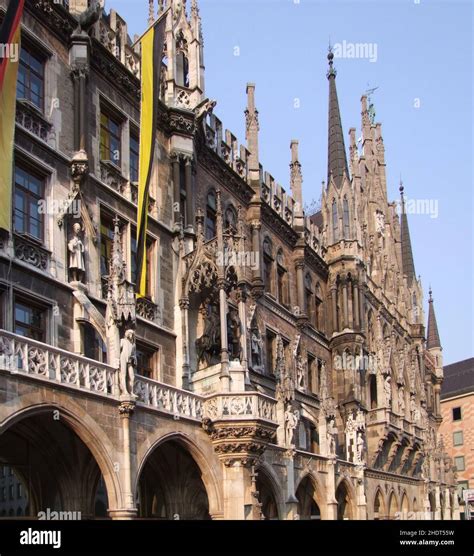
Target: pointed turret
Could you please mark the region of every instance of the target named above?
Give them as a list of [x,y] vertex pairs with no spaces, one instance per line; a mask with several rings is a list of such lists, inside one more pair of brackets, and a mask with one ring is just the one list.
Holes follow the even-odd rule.
[[429,312],[428,316],[427,339],[427,349],[430,350],[436,348],[441,348],[440,338],[439,335],[435,313],[432,295],[432,291],[430,287],[429,294]]
[[349,173],[342,128],[340,112],[335,80],[336,78],[336,71],[333,66],[334,53],[330,47],[328,56],[329,68],[327,75],[329,83],[329,106],[328,129],[328,184],[329,186],[331,174],[338,188],[342,185],[344,173],[349,178]]
[[246,123],[246,138],[247,148],[249,152],[248,160],[249,170],[259,171],[259,144],[258,140],[259,128],[259,124],[258,111],[255,104],[255,84],[249,82],[246,89],[247,99],[247,107],[245,111]]
[[299,162],[298,145],[299,144],[297,140],[292,140],[290,146],[291,152],[290,175],[290,184],[292,195],[294,199],[297,204],[296,211],[299,215],[302,211],[303,206],[302,193],[302,176],[301,163]]
[[415,279],[415,272],[413,256],[411,243],[407,217],[405,209],[404,190],[403,184],[400,182],[401,206],[401,220],[400,224],[401,228],[400,235],[401,233],[401,243],[402,265],[403,273],[406,275],[409,288]]

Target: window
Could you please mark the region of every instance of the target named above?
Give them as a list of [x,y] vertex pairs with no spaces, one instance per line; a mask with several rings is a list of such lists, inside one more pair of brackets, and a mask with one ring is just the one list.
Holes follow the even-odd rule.
[[[146,272],[145,293],[146,297],[151,299],[153,295],[151,284],[152,284],[153,257],[154,241],[147,236],[146,245]],[[138,287],[137,281],[138,277],[137,243],[136,230],[133,230],[131,240],[131,281]]]
[[22,336],[42,342],[45,342],[45,333],[46,325],[45,310],[30,303],[15,299],[14,306],[14,332]]
[[266,336],[266,349],[267,371],[268,374],[273,374],[275,369],[275,345],[276,337],[274,333],[268,330],[267,329]]
[[322,309],[322,304],[321,289],[319,284],[316,284],[315,293],[315,308],[314,321],[314,325],[317,330],[322,330],[323,326]]
[[109,214],[102,212],[101,215],[100,240],[100,262],[101,274],[103,277],[109,274],[110,259],[112,254],[112,250],[114,234],[114,223],[112,218]]
[[139,139],[137,135],[131,133],[130,138],[130,182],[139,182]]
[[305,297],[306,313],[311,324],[314,324],[314,299],[312,281],[311,277],[308,272],[305,277]]
[[177,69],[177,85],[185,87],[189,87],[189,66],[188,59],[183,52],[178,52],[176,57]]
[[332,208],[332,218],[333,234],[333,238],[334,242],[338,241],[339,237],[338,226],[338,213],[337,204],[335,199],[333,199]]
[[235,231],[237,230],[237,219],[238,219],[236,210],[231,204],[225,211],[224,227],[227,231],[227,229],[231,229]]
[[[180,208],[181,222],[185,227],[188,223],[187,221],[186,200],[187,196],[186,189],[186,168],[184,160],[180,160],[179,165],[179,173],[180,195]],[[210,211],[214,213],[214,231],[212,236],[207,239],[210,239],[216,235],[215,228],[215,223],[216,219],[215,214],[215,210],[216,204],[214,199],[213,205],[213,210]]]
[[15,167],[14,215],[14,228],[16,232],[29,234],[42,242],[44,235],[44,215],[39,211],[40,203],[44,196],[44,181],[23,169]]
[[343,216],[344,238],[347,238],[346,239],[350,237],[350,221],[349,210],[349,206],[347,198],[344,198],[343,203]]
[[17,483],[17,498],[20,499],[22,498],[22,487],[21,483]]
[[287,271],[283,265],[284,263],[283,254],[281,250],[277,253],[277,300],[283,305],[288,305],[287,275]]
[[206,217],[205,234],[206,240],[210,240],[216,236],[216,208],[217,210],[216,195],[212,189],[207,195],[206,212]]
[[271,241],[269,238],[265,238],[263,245],[263,277],[264,285],[266,289],[269,293],[273,293],[273,249]]
[[465,465],[464,456],[456,456],[455,458],[454,456],[454,461],[455,467],[457,471],[464,471],[465,469]]
[[9,500],[14,500],[14,485],[12,484],[8,486],[9,494]]
[[156,361],[157,352],[137,342],[137,374],[152,379],[158,379],[154,371],[155,366],[154,361]]
[[458,421],[462,419],[461,407],[454,407],[452,410],[452,415],[453,421]]
[[106,346],[101,337],[93,326],[85,322],[82,328],[83,332],[83,346],[84,356],[93,360],[105,363],[107,362],[107,351]]
[[453,445],[455,446],[459,446],[463,445],[463,431],[457,431],[453,433]]
[[308,370],[308,375],[309,387],[312,394],[317,394],[318,384],[317,375],[316,362],[315,358],[308,354],[307,364]]
[[22,47],[19,61],[17,85],[17,98],[31,101],[39,110],[44,111],[44,83],[45,65],[44,61],[32,53],[27,48]]
[[121,158],[121,124],[103,111],[101,114],[100,137],[100,156],[101,160],[114,162],[118,166],[120,166]]

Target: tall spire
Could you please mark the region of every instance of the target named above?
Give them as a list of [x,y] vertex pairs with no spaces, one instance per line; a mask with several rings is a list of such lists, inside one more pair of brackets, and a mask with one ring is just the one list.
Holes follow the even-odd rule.
[[328,54],[329,68],[327,75],[329,83],[329,106],[328,129],[328,186],[332,175],[337,187],[341,186],[344,172],[348,178],[349,176],[348,166],[344,142],[342,126],[335,80],[337,73],[333,66],[333,62],[334,54],[330,45]]
[[404,190],[403,182],[400,182],[401,206],[401,242],[402,264],[403,273],[407,276],[408,286],[411,286],[415,278],[415,272],[413,256],[411,243],[407,217],[405,209]]
[[298,145],[299,144],[297,140],[292,140],[290,146],[291,151],[290,176],[290,183],[292,195],[294,199],[297,204],[297,213],[301,213],[303,208],[302,191],[302,178],[301,163],[299,162]]
[[255,84],[248,82],[246,91],[247,93],[247,107],[245,111],[246,125],[246,136],[247,148],[250,152],[249,157],[249,170],[259,170],[259,149],[258,140],[259,124],[258,111],[255,104]]
[[429,313],[428,318],[427,341],[427,349],[437,348],[441,348],[441,344],[438,330],[434,307],[431,288],[430,286],[429,295]]

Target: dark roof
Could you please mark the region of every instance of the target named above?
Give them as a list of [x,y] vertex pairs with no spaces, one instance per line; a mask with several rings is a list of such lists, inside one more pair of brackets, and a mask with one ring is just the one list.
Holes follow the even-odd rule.
[[342,127],[337,93],[335,80],[336,76],[336,72],[332,65],[332,60],[333,56],[331,52],[328,57],[330,68],[328,72],[329,88],[329,104],[328,127],[328,186],[329,184],[331,173],[337,187],[341,187],[344,172],[349,179],[349,174]]
[[314,225],[320,229],[322,228],[323,224],[323,218],[322,211],[320,210],[310,216],[310,220]]
[[474,358],[470,358],[468,359],[444,366],[444,381],[441,390],[441,400],[455,395],[459,395],[471,392],[474,392]]
[[415,271],[413,255],[411,242],[408,223],[407,215],[405,211],[405,204],[403,196],[403,188],[401,185],[402,201],[401,226],[401,241],[402,265],[403,273],[407,276],[408,286],[411,286],[415,278]]

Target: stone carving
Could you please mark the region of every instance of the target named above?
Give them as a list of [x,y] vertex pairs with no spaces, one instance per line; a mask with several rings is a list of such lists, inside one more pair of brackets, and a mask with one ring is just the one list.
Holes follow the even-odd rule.
[[297,410],[292,410],[291,406],[292,405],[288,404],[285,413],[285,432],[286,442],[288,446],[294,446],[293,440],[294,432],[298,425],[300,417],[300,412]]
[[355,463],[361,464],[364,463],[364,457],[363,459],[365,440],[364,442],[363,434],[360,430],[357,434],[356,446],[355,459]]
[[197,339],[195,343],[197,352],[198,363],[204,362],[206,366],[210,366],[212,358],[220,353],[221,346],[220,345],[220,321],[216,305],[210,305],[210,311],[205,320],[205,326],[203,334],[200,338]]
[[104,4],[104,0],[92,0],[90,4],[89,8],[79,15],[78,20],[78,26],[73,33],[77,34],[82,35],[87,35],[92,27],[100,18]]
[[277,397],[285,402],[293,400],[295,396],[295,383],[292,370],[292,366],[288,366],[286,365],[283,341],[279,334],[277,337],[277,349],[275,373],[277,380]]
[[263,360],[262,356],[263,352],[263,341],[260,335],[258,328],[253,328],[251,334],[251,363],[253,368],[261,368],[262,366]]
[[404,391],[403,387],[400,387],[398,391],[399,412],[401,415],[405,415],[405,400]]
[[384,386],[385,404],[389,407],[391,407],[391,378],[390,374],[387,374],[384,380]]
[[297,384],[297,388],[301,390],[305,390],[306,386],[305,373],[305,367],[302,358],[301,354],[298,354],[296,360],[296,364]]
[[80,234],[82,230],[81,224],[77,223],[74,223],[73,228],[73,236],[68,243],[69,257],[69,269],[71,273],[72,279],[75,282],[81,282],[85,274],[84,251],[84,245],[80,237]]
[[227,323],[228,332],[229,358],[232,360],[239,360],[241,351],[241,324],[239,316],[237,310],[231,309],[228,314]]
[[133,330],[127,330],[120,342],[120,365],[119,369],[120,389],[122,395],[127,395],[135,397],[134,392],[135,371],[137,364],[136,348],[135,339],[135,335]]
[[327,429],[327,436],[328,456],[336,456],[336,443],[337,429],[335,425],[335,421],[333,417],[329,422]]
[[45,271],[48,267],[49,259],[49,254],[46,250],[25,238],[15,237],[14,242],[15,257],[19,260],[25,262]]

